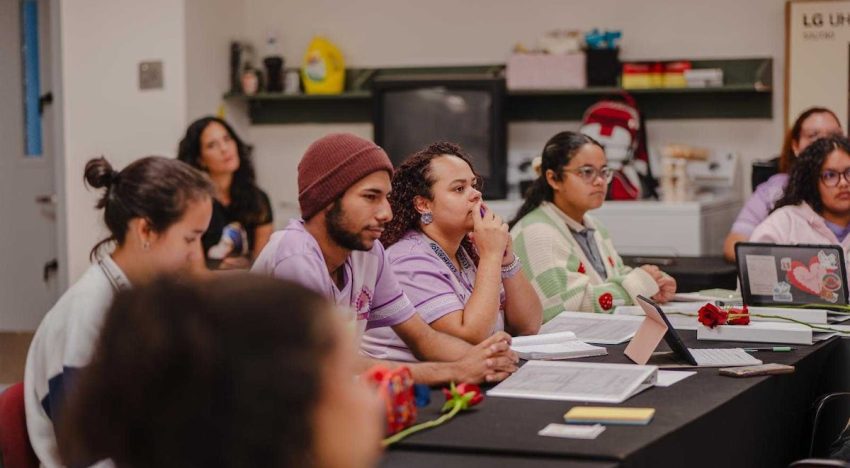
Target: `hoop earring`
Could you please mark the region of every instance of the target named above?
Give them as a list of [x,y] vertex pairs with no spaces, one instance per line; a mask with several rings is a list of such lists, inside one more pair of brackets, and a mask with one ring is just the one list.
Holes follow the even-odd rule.
[[432,223],[433,221],[433,216],[431,212],[426,212],[421,214],[420,219],[422,223],[422,224],[427,225]]

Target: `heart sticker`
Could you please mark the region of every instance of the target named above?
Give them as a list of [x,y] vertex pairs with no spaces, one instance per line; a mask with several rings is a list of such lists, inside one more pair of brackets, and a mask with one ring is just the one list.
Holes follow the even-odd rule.
[[798,260],[792,261],[790,269],[786,274],[787,279],[794,287],[812,295],[819,295],[822,288],[822,280],[827,271],[819,261],[817,257],[813,257],[810,261],[808,267]]

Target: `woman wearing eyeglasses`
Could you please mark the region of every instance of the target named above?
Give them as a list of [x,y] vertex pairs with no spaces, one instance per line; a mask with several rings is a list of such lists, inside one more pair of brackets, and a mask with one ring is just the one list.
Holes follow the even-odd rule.
[[850,231],[850,141],[843,137],[827,137],[812,143],[799,156],[789,175],[789,180],[783,197],[777,202],[775,211],[753,231],[750,241],[783,244],[839,244],[843,246],[845,253],[850,253],[850,241],[847,236]]
[[602,146],[590,137],[574,132],[561,132],[552,137],[544,146],[538,172],[539,176],[527,193],[524,203],[511,223],[514,249],[543,304],[544,322],[564,310],[611,313],[615,306],[633,304],[637,295],[644,295],[662,303],[671,300],[676,290],[675,280],[662,272],[656,266],[646,265],[633,269],[626,266],[615,250],[607,231],[601,223],[586,213],[602,205],[612,175]]

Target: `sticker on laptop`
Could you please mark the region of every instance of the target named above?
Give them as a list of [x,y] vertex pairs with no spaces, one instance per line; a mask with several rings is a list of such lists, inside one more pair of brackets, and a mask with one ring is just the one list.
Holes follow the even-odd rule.
[[772,297],[775,302],[793,302],[793,297],[790,291],[791,285],[784,281],[780,281],[774,285]]
[[835,291],[841,288],[840,279],[835,272],[838,268],[836,257],[834,253],[828,254],[821,249],[818,254],[810,259],[807,265],[797,259],[791,262],[790,269],[786,271],[786,279],[794,288],[811,295],[818,296],[831,303],[837,303],[839,296]]

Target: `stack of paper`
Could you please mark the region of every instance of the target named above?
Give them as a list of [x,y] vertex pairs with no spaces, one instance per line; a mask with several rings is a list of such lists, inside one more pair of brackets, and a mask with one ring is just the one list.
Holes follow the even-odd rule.
[[813,341],[812,328],[802,324],[787,322],[753,322],[748,325],[722,325],[711,328],[700,326],[697,330],[697,340],[735,341],[746,342],[795,344],[811,345]]
[[580,340],[571,332],[558,332],[549,334],[513,337],[511,347],[520,358],[528,360],[554,360],[606,355],[607,351],[605,348],[591,345]]
[[492,389],[487,392],[489,396],[571,401],[581,401],[607,403],[621,403],[633,395],[654,385],[657,373],[657,367],[625,364],[590,363],[578,362],[529,361],[516,372]]
[[642,321],[640,317],[629,315],[614,315],[563,311],[541,327],[540,333],[544,334],[568,331],[574,333],[578,339],[589,343],[602,344],[618,344],[630,340],[639,327]]

